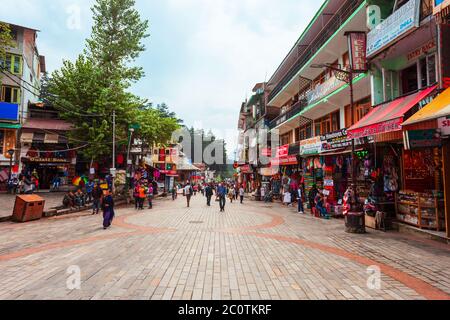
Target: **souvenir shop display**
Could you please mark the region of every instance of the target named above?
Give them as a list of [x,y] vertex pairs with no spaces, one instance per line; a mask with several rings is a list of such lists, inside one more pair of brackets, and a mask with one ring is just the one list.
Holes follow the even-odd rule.
[[424,193],[401,191],[397,197],[397,219],[402,222],[416,226],[425,229],[432,229],[438,231],[445,230],[445,206],[443,196],[441,193]]

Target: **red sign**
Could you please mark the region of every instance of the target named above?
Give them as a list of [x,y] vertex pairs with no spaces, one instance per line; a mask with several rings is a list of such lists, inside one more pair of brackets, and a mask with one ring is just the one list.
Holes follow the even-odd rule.
[[396,119],[379,123],[360,128],[354,130],[348,131],[348,139],[356,139],[374,135],[377,134],[401,130],[401,125],[403,122],[403,118],[398,118]]
[[171,170],[160,170],[161,175],[162,174],[169,175],[177,175],[177,171]]
[[241,173],[253,173],[252,168],[251,170],[250,165],[244,165],[243,167],[242,165],[240,169]]
[[272,156],[272,150],[269,148],[263,148],[261,151],[261,155],[264,156],[268,157]]
[[367,37],[365,32],[347,32],[349,49],[350,64],[353,71],[363,73],[367,71]]
[[296,156],[288,156],[286,157],[274,159],[271,161],[271,165],[274,166],[280,166],[297,165],[298,163],[298,161]]
[[285,145],[280,147],[277,149],[277,158],[282,158],[288,156],[289,152],[289,145]]
[[426,55],[428,52],[436,47],[436,43],[434,39],[431,40],[431,41],[417,49],[409,53],[407,56],[408,61],[414,60],[419,57],[423,55]]

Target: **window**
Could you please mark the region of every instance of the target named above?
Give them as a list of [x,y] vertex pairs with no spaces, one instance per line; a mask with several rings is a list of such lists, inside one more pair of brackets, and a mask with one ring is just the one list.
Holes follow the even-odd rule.
[[281,135],[281,145],[286,145],[290,144],[290,135],[292,134],[288,133],[286,135],[285,133],[282,137]]
[[300,141],[308,139],[312,137],[312,128],[311,124],[307,124],[309,125],[305,125],[301,127],[300,128],[299,133],[299,137]]
[[1,101],[11,103],[20,104],[20,93],[21,93],[20,89],[15,87],[3,86],[2,88],[1,97]]
[[345,126],[348,128],[352,126],[352,125],[360,120],[365,116],[368,114],[371,109],[371,102],[370,98],[365,98],[365,99],[358,101],[360,102],[355,103],[354,112],[354,123],[352,123],[351,112],[351,108],[348,104],[345,108]]
[[0,58],[0,66],[7,69],[9,72],[17,75],[21,75],[22,73],[22,57],[17,55],[10,54],[6,54],[6,60],[4,61],[3,62]]
[[415,64],[401,71],[402,96],[413,92],[418,90],[418,71],[417,64]]
[[3,154],[4,150],[4,140],[5,132],[4,130],[0,130],[0,154]]
[[315,134],[316,136],[321,135],[339,130],[340,126],[340,115],[339,111],[337,111],[317,120],[315,120]]

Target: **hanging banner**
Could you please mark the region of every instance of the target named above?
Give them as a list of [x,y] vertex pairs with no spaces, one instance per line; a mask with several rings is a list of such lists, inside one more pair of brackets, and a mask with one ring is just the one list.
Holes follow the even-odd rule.
[[346,33],[348,38],[348,42],[350,63],[351,68],[354,73],[365,73],[367,70],[367,36],[365,32],[350,32]]
[[433,0],[434,2],[434,7],[433,12],[435,15],[439,14],[443,10],[450,7],[450,0]]
[[288,156],[289,152],[289,145],[285,145],[280,147],[277,149],[277,158],[282,158]]

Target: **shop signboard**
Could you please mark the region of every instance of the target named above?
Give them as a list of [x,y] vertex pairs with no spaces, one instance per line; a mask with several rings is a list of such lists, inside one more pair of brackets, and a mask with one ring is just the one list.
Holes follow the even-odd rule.
[[30,162],[37,163],[66,163],[70,162],[66,159],[60,158],[45,158],[31,157],[33,158],[28,158],[29,163]]
[[349,53],[351,67],[354,73],[365,73],[367,70],[367,55],[366,57],[367,49],[367,37],[365,32],[347,32],[348,39]]
[[322,151],[329,151],[337,149],[344,148],[351,146],[351,142],[348,138],[346,128],[341,130],[330,133],[321,136],[322,146]]
[[442,142],[440,134],[434,129],[428,130],[414,130],[406,132],[406,138],[405,145],[407,150],[416,148],[427,147],[440,147]]
[[436,41],[437,40],[433,39],[423,45],[407,54],[407,58],[408,62],[416,60],[420,57],[426,55],[432,51],[436,49]]
[[278,147],[277,152],[277,158],[280,158],[288,156],[289,152],[289,145],[283,145],[285,146]]
[[323,83],[317,86],[315,89],[308,91],[306,95],[308,104],[311,104],[326,96],[335,91],[346,84],[346,83],[338,79],[334,76],[333,76],[327,80]]
[[403,122],[403,118],[398,118],[396,119],[379,123],[360,128],[354,130],[348,133],[348,139],[356,139],[374,135],[387,132],[397,131],[401,130],[401,125]]
[[322,137],[318,136],[313,138],[305,140],[302,140],[300,144],[300,155],[305,156],[312,155],[310,156],[317,155],[322,151],[322,143],[321,138]]
[[394,41],[405,35],[419,26],[420,22],[420,10],[421,0],[410,0],[368,33],[367,38],[367,57],[371,57],[384,49]]
[[441,118],[438,119],[438,127],[441,131],[441,135],[445,135],[446,136],[450,135],[450,115],[449,117],[445,117]]
[[276,158],[271,161],[271,165],[274,166],[282,166],[297,165],[298,163],[298,161],[297,156],[285,156],[287,157],[280,158]]

